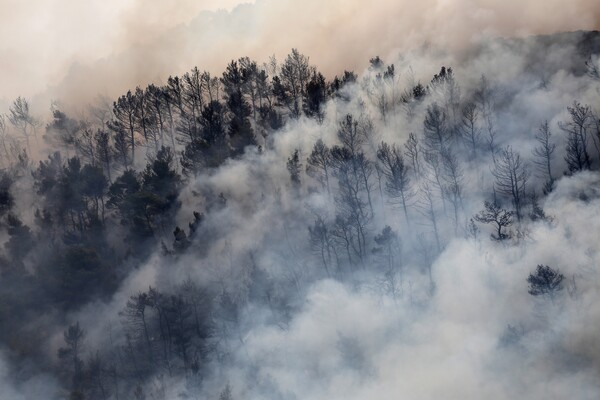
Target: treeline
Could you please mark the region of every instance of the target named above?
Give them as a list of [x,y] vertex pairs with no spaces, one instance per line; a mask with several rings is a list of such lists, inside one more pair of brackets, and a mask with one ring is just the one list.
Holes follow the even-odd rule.
[[[111,105],[94,106],[86,118],[74,118],[53,105],[52,116],[42,135],[40,121],[31,114],[26,99],[15,99],[6,117],[0,118],[0,147],[4,168],[0,182],[0,215],[6,238],[0,269],[0,340],[9,346],[14,361],[36,359],[56,372],[71,399],[145,398],[147,380],[154,376],[183,376],[198,386],[209,362],[227,359],[223,344],[232,337],[241,338],[238,325],[241,310],[250,303],[264,304],[284,320],[290,311],[289,284],[300,294],[305,284],[325,276],[343,280],[370,269],[383,291],[397,300],[407,295],[406,274],[426,274],[429,283],[427,291],[433,294],[436,282],[430,266],[453,236],[480,239],[483,226],[492,225],[491,239],[506,244],[522,240],[531,221],[553,222],[540,206],[539,197],[551,192],[559,176],[597,168],[600,164],[600,120],[592,107],[575,102],[567,107],[568,118],[555,127],[542,120],[528,139],[535,143],[533,153],[521,154],[504,135],[499,115],[506,111],[492,80],[482,76],[472,91],[462,90],[451,68],[444,67],[425,84],[412,80],[402,85],[394,65],[374,57],[364,78],[349,71],[329,82],[295,49],[280,65],[273,59],[262,66],[246,57],[230,63],[220,78],[195,68],[181,77],[169,77],[165,86],[152,85],[125,93]],[[176,223],[181,206],[180,194],[187,181],[222,167],[228,159],[242,160],[248,145],[267,153],[276,130],[305,116],[321,125],[329,118],[337,128],[335,144],[318,139],[310,149],[296,148],[286,161],[289,195],[300,200],[316,193],[326,199],[324,207],[294,210],[289,219],[306,221],[307,211],[312,221],[297,232],[312,269],[301,274],[292,269],[292,278],[271,276],[250,256],[244,295],[239,296],[217,285],[188,280],[166,289],[153,288],[131,295],[119,314],[120,325],[100,344],[86,342],[86,328],[65,318],[95,301],[109,301],[125,278],[157,252],[173,263],[188,253],[202,258],[214,238],[201,230],[205,215],[228,207],[227,193],[203,191],[188,224],[183,230]],[[421,129],[401,134],[407,140],[385,141],[379,132],[401,118]],[[48,359],[44,351],[56,325],[67,327],[56,360]],[[357,110],[337,118],[325,115],[326,104],[329,100]],[[34,165],[28,158],[41,139],[51,154]],[[554,289],[531,289],[539,293],[557,293],[559,272],[543,270]],[[484,171],[478,184],[471,181],[475,170]],[[419,271],[406,271],[408,263],[421,266]]]

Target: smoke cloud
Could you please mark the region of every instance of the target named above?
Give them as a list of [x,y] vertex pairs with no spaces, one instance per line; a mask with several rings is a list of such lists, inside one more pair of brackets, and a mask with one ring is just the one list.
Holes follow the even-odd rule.
[[[96,245],[92,233],[83,240],[31,211],[50,205],[29,160],[18,166],[12,193],[20,195],[12,210],[33,228],[32,246],[21,254],[26,279],[3,272],[0,278],[34,289],[17,298],[0,279],[0,295],[25,300],[14,307],[32,312],[17,316],[0,304],[0,317],[14,319],[39,347],[31,351],[20,337],[0,347],[0,399],[68,398],[86,392],[93,398],[219,399],[495,399],[596,399],[600,396],[599,281],[600,137],[597,121],[600,84],[586,71],[585,60],[600,52],[599,37],[582,33],[528,36],[600,27],[600,6],[593,1],[508,1],[474,0],[406,2],[377,1],[258,0],[252,3],[183,0],[172,6],[159,1],[94,2],[56,1],[31,8],[19,2],[0,5],[0,33],[15,39],[0,46],[10,61],[0,67],[5,102],[20,93],[33,97],[39,110],[55,98],[69,111],[85,109],[98,93],[113,99],[131,89],[183,73],[195,64],[218,75],[229,60],[246,55],[263,62],[274,53],[280,61],[294,47],[311,56],[310,62],[329,76],[351,69],[361,73],[325,102],[323,122],[310,117],[286,118],[287,124],[218,166],[189,176],[175,196],[181,206],[175,215],[159,222],[147,244],[132,245],[126,241],[129,220],[109,205],[100,230],[110,237]],[[349,113],[367,129],[359,148],[372,169],[361,195],[366,210],[368,194],[373,217],[365,223],[363,243],[353,230],[343,237],[337,216],[344,213],[341,172],[331,176],[331,192],[306,172],[307,159],[318,139],[330,147],[340,144],[340,125]],[[490,200],[512,211],[515,200],[499,190],[494,172],[507,145],[523,158],[528,186],[521,219],[506,227],[506,237],[494,239],[494,225],[470,220]],[[109,250],[103,276],[115,277],[108,293],[94,293],[80,304],[61,304],[51,284],[97,280],[92,266],[83,279],[68,269],[66,256],[48,266],[46,259],[52,251],[97,247]],[[455,125],[463,127],[463,109],[476,103],[478,143],[471,148],[458,127],[447,149],[427,148],[424,120],[438,104]],[[376,152],[382,140],[401,148],[415,193],[405,214],[389,194]],[[575,101],[591,105],[588,143],[592,161],[581,171],[569,171],[565,125]],[[556,152],[548,163],[556,178],[548,189],[545,174],[534,168],[537,131],[547,120]],[[540,265],[550,265],[564,275],[560,292],[530,295],[527,278]],[[458,158],[460,195],[453,198],[447,171],[439,173],[426,151],[448,158],[446,149]],[[319,252],[309,231],[319,219],[338,236]],[[165,296],[143,304],[143,329],[131,301],[154,288]],[[404,150],[413,133],[419,139],[423,172],[418,171]],[[202,333],[181,301],[193,296],[209,329]],[[65,328],[77,323],[84,331],[81,348],[68,343]],[[8,241],[20,231],[13,226],[2,229],[4,247],[11,259],[19,248]],[[42,315],[34,313],[38,300],[32,293],[56,302]],[[444,64],[454,71],[444,84],[431,81]],[[139,158],[155,156],[150,140],[137,148]],[[183,227],[189,236],[178,251],[174,226]],[[290,159],[297,150],[299,182],[291,180]],[[368,59],[379,53],[387,65],[368,68]],[[130,170],[112,163],[112,182]],[[178,169],[183,145],[177,141],[174,168]],[[75,254],[89,264],[98,261],[85,252]],[[391,78],[380,76],[392,62],[395,68]],[[386,250],[385,231],[395,234]],[[152,198],[147,193],[126,206]],[[71,151],[66,143],[51,150]],[[51,282],[37,283],[44,272]],[[418,83],[426,94],[414,95]],[[104,191],[101,205],[113,195]],[[189,224],[197,211],[197,225]]]
[[593,0],[575,0],[566,5],[561,1],[526,1],[461,0],[453,1],[430,0],[419,2],[377,0],[366,3],[360,0],[334,1],[259,0],[255,2],[225,1],[123,1],[81,2],[65,0],[54,1],[4,2],[0,7],[0,34],[5,38],[0,45],[2,98],[5,105],[19,94],[28,97],[39,96],[40,110],[53,98],[71,106],[87,105],[98,93],[113,97],[137,85],[165,82],[169,74],[181,74],[195,65],[215,73],[222,70],[228,61],[243,54],[264,62],[273,54],[281,58],[293,47],[301,50],[330,77],[347,69],[362,70],[370,57],[378,55],[389,59],[409,50],[429,44],[441,49],[464,50],[473,43],[489,37],[514,37],[583,29],[591,30],[600,28],[600,6]]

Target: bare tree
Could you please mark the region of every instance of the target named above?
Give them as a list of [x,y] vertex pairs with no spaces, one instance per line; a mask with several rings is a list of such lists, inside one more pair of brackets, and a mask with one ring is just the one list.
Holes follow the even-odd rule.
[[552,135],[547,121],[544,121],[540,126],[536,135],[535,136],[536,141],[539,143],[539,146],[535,147],[532,152],[535,158],[534,163],[537,167],[538,171],[541,175],[546,177],[545,191],[549,191],[552,187],[554,180],[552,172],[552,161],[556,146],[551,139]]
[[383,278],[381,283],[386,293],[390,294],[394,300],[403,294],[403,275],[400,263],[400,241],[397,233],[392,230],[390,226],[385,226],[381,233],[375,236],[374,240],[377,246],[372,250],[375,256],[379,258],[383,268]]
[[420,165],[420,156],[421,152],[419,146],[419,142],[414,133],[410,133],[407,141],[404,145],[405,149],[404,153],[406,157],[410,159],[412,166],[413,171],[416,177],[420,176],[421,172]]
[[487,136],[487,142],[488,148],[494,160],[496,155],[497,150],[496,135],[497,135],[494,116],[495,98],[495,92],[488,79],[484,74],[480,80],[480,82],[474,93],[474,99],[478,109],[480,110],[483,120],[484,130]]
[[421,185],[418,198],[417,207],[421,214],[426,217],[433,231],[438,253],[441,252],[442,248],[440,239],[439,224],[436,209],[437,208],[436,203],[437,203],[435,195],[431,186],[426,180]]
[[453,206],[454,215],[455,231],[458,231],[459,219],[459,210],[463,208],[463,188],[464,172],[455,154],[448,148],[443,151],[441,155],[442,163],[444,171],[443,180],[444,178],[444,191],[448,199]]
[[[334,168],[334,174],[338,181],[338,193],[335,200],[338,211],[339,220],[349,225],[352,230],[350,243],[353,247],[357,256],[362,261],[366,252],[367,226],[373,217],[372,205],[370,206],[370,198],[368,194],[372,190],[370,180],[372,169],[370,163],[362,152],[353,155],[347,147],[334,146],[331,151]],[[346,239],[348,235],[344,232]]]
[[334,254],[337,260],[337,253],[334,246],[332,234],[324,219],[319,215],[315,220],[313,226],[309,226],[309,240],[311,249],[320,257],[327,275],[327,276],[331,276],[330,266],[332,261],[332,253]]
[[447,210],[446,201],[447,193],[444,184],[444,168],[441,155],[442,154],[434,150],[432,151],[425,151],[424,154],[425,167],[423,175],[424,179],[428,181],[431,184],[430,189],[435,189],[439,192],[443,208],[445,214]]
[[480,143],[481,130],[479,126],[479,114],[475,103],[469,103],[462,108],[462,117],[460,127],[460,132],[463,139],[471,151],[471,158],[474,158]]
[[377,156],[381,164],[383,173],[386,179],[385,188],[386,192],[393,202],[401,204],[407,223],[409,222],[408,207],[414,195],[411,185],[408,168],[405,164],[400,150],[395,144],[391,146],[382,141],[377,151]]
[[513,151],[512,146],[506,146],[500,153],[494,164],[494,168],[491,172],[495,178],[495,189],[501,194],[510,197],[516,212],[517,219],[520,221],[522,216],[522,208],[525,202],[526,196],[526,185],[529,175],[528,167],[526,163],[522,161],[518,152]]
[[4,167],[9,167],[10,163],[11,154],[9,150],[10,146],[10,137],[8,133],[5,116],[2,114],[0,114],[0,147],[3,153],[3,160],[1,164]]
[[320,138],[314,145],[310,156],[307,158],[306,173],[317,180],[322,185],[324,189],[327,189],[328,194],[331,194],[329,181],[331,164],[331,155],[329,149]]
[[450,138],[447,123],[447,115],[445,110],[436,103],[434,103],[427,107],[426,114],[423,124],[424,124],[424,138],[423,142],[427,151],[434,151],[441,152],[449,143]]
[[19,132],[25,140],[28,152],[31,153],[29,138],[33,135],[37,141],[37,137],[36,130],[39,125],[39,121],[33,117],[30,111],[28,102],[24,97],[19,97],[14,100],[12,104],[9,108],[8,118],[11,123]]
[[431,93],[439,99],[447,116],[447,121],[449,136],[452,138],[460,134],[459,129],[461,94],[460,88],[454,76],[452,68],[447,68],[442,65],[440,72],[434,76],[429,86]]
[[370,179],[373,171],[372,163],[367,158],[362,150],[362,148],[370,136],[372,128],[372,123],[368,118],[362,117],[357,120],[350,113],[340,121],[337,136],[346,151],[342,152],[336,151],[335,154],[340,155],[346,152],[349,157],[346,161],[350,161],[351,171],[360,181],[366,195],[371,213],[373,213],[373,206],[371,194],[373,187],[372,183]]

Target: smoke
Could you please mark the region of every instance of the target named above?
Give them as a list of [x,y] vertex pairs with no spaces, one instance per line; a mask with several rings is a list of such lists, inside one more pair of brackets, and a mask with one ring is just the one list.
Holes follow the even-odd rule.
[[[560,178],[552,192],[539,201],[549,219],[512,226],[512,240],[490,241],[491,226],[480,224],[477,235],[466,228],[468,221],[493,195],[493,161],[483,138],[478,157],[469,158],[467,149],[457,146],[464,173],[463,189],[464,203],[456,222],[441,198],[436,198],[437,226],[414,202],[410,207],[411,223],[373,186],[375,217],[366,234],[371,240],[388,225],[398,234],[397,271],[390,275],[375,248],[365,250],[367,263],[344,261],[328,270],[309,244],[308,228],[318,216],[331,224],[336,212],[336,193],[330,195],[302,170],[300,187],[293,187],[285,162],[297,148],[303,165],[318,138],[330,146],[337,144],[338,123],[348,113],[373,121],[373,134],[363,147],[368,157],[374,160],[376,147],[382,140],[402,146],[413,131],[421,140],[425,113],[432,101],[444,102],[446,94],[433,91],[422,103],[394,103],[384,120],[372,88],[374,73],[366,68],[367,59],[377,53],[396,66],[396,74],[385,95],[393,99],[419,82],[427,84],[442,65],[453,65],[463,103],[474,98],[485,74],[491,87],[498,148],[510,145],[531,165],[535,130],[547,119],[558,149],[552,165],[557,177],[567,169],[564,159],[565,139],[557,123],[569,119],[565,108],[575,101],[598,105],[598,82],[585,75],[583,63],[593,48],[581,53],[582,34],[515,40],[488,40],[495,36],[516,36],[598,27],[599,7],[593,2],[576,1],[566,6],[560,2],[429,1],[418,3],[340,1],[336,2],[260,0],[224,11],[198,13],[217,4],[184,2],[174,9],[161,3],[129,2],[102,11],[96,19],[74,3],[52,21],[84,14],[100,32],[93,42],[69,40],[62,59],[31,83],[31,93],[39,93],[38,81],[54,86],[37,99],[51,95],[68,104],[84,104],[99,92],[114,97],[133,87],[183,72],[194,64],[218,72],[229,59],[247,55],[262,61],[274,52],[280,59],[293,46],[310,55],[311,62],[330,75],[352,68],[363,72],[357,83],[346,85],[340,97],[328,101],[324,123],[301,117],[266,139],[262,149],[248,149],[244,155],[189,180],[179,196],[182,206],[175,222],[184,228],[197,210],[205,215],[188,251],[173,256],[158,248],[139,267],[118,266],[128,273],[111,299],[99,298],[43,324],[49,360],[64,341],[65,322],[79,321],[87,334],[82,358],[96,353],[120,366],[128,363],[122,311],[129,297],[152,287],[169,294],[189,280],[210,292],[216,304],[209,317],[214,325],[210,345],[214,353],[201,368],[201,377],[158,369],[147,382],[129,378],[157,398],[216,398],[229,383],[234,398],[360,399],[401,397],[427,399],[599,398],[600,346],[595,328],[600,322],[598,266],[600,253],[595,232],[600,232],[598,171],[590,171]],[[59,391],[53,377],[21,378],[0,358],[0,399],[43,398]],[[564,290],[555,298],[529,295],[526,278],[539,264],[558,268],[565,275]],[[528,186],[532,192],[541,193],[544,181],[531,174]],[[224,298],[240,307],[234,318],[228,314]],[[434,228],[441,236],[441,251],[435,251]],[[50,44],[73,34],[59,30]],[[226,204],[214,205],[217,195],[222,194]],[[17,208],[32,209],[24,200]],[[78,65],[64,72],[74,58]],[[80,49],[97,46],[98,52]]]
[[25,371],[13,371],[10,364],[6,359],[5,354],[0,354],[0,386],[2,389],[0,392],[0,400],[21,400],[38,399],[54,397],[59,393],[59,387],[53,377],[48,374],[36,375],[23,380],[18,375],[29,376]]
[[[1,96],[2,102],[8,102],[20,95],[30,97],[44,92],[62,81],[68,81],[71,75],[81,66],[95,65],[98,70],[102,60],[123,53],[132,53],[136,46],[147,44],[164,35],[179,25],[189,23],[193,17],[204,11],[227,9],[237,5],[239,1],[217,1],[211,0],[195,1],[181,0],[170,4],[160,1],[140,1],[136,0],[114,1],[94,1],[83,3],[71,0],[31,1],[24,2],[8,0],[0,3],[0,34],[3,39],[0,43],[0,54],[3,60],[0,70],[0,84],[3,89]],[[103,87],[99,85],[94,87],[96,94],[103,92]],[[56,99],[59,94],[51,92],[45,96]],[[134,86],[137,82],[133,80],[126,83]],[[105,85],[112,86],[109,80]],[[39,107],[49,107],[45,104]]]
[[310,56],[329,78],[347,69],[362,70],[370,57],[377,55],[389,59],[407,51],[429,44],[437,48],[458,52],[483,39],[496,36],[513,37],[582,29],[590,30],[599,28],[600,9],[595,1],[577,0],[566,5],[559,0],[526,2],[479,0],[449,1],[431,0],[419,2],[377,0],[366,3],[362,1],[333,1],[261,0],[247,4],[236,1],[179,1],[174,3],[137,1],[94,2],[83,5],[76,1],[57,0],[50,2],[4,2],[0,11],[0,34],[6,38],[0,46],[0,54],[4,61],[0,71],[3,103],[7,104],[18,95],[37,98],[39,112],[45,112],[51,99],[80,110],[100,93],[112,98],[137,85],[165,82],[169,74],[181,74],[195,65],[214,73],[221,71],[228,61],[245,55],[258,60],[266,60],[274,54],[281,59],[294,46]]
[[[399,210],[376,201],[377,217],[371,236],[388,224],[400,234],[402,283],[400,293],[392,294],[376,258],[365,268],[345,264],[332,280],[307,245],[307,229],[316,213],[332,218],[331,201],[306,174],[299,192],[291,187],[285,164],[293,149],[300,149],[304,161],[318,138],[335,145],[339,120],[348,112],[372,116],[376,142],[404,143],[411,131],[421,134],[425,103],[418,106],[412,119],[399,107],[384,125],[364,86],[355,85],[345,89],[351,101],[331,100],[323,126],[309,119],[294,120],[274,135],[263,153],[253,151],[191,181],[181,196],[184,205],[178,218],[183,224],[197,208],[206,215],[193,249],[175,260],[159,255],[130,275],[110,304],[92,304],[69,318],[86,324],[91,343],[103,343],[107,322],[118,327],[115,317],[130,294],[153,287],[168,291],[187,279],[217,288],[244,305],[235,324],[217,315],[216,337],[224,356],[206,366],[209,372],[201,385],[194,385],[193,380],[176,376],[162,381],[167,400],[182,394],[214,398],[229,383],[234,398],[362,399],[367,398],[475,399],[554,398],[597,399],[600,349],[593,327],[599,323],[598,284],[599,247],[594,232],[600,231],[597,171],[562,177],[541,206],[553,220],[525,223],[510,244],[489,240],[490,228],[484,225],[476,238],[454,233],[449,218],[440,223],[445,249],[430,260],[434,289],[428,282],[427,244],[432,246],[431,226],[426,217],[412,210],[412,225],[406,226]],[[530,62],[545,53],[537,41],[518,46],[496,42],[460,64],[455,74],[467,98],[486,73],[495,90],[499,146],[512,145],[527,161],[532,162],[533,134],[542,120],[548,119],[559,149],[553,165],[556,171],[564,170],[564,143],[557,122],[568,119],[565,109],[576,99],[593,105],[598,97],[597,82],[570,70],[563,59],[548,51],[537,67]],[[490,198],[492,182],[490,159],[475,159],[465,167],[465,220],[481,209],[483,201]],[[455,58],[417,51],[397,61],[400,86],[413,79],[425,81],[439,67]],[[540,264],[558,268],[567,279],[559,299],[529,296],[526,278]],[[210,209],[200,193],[223,193],[228,200],[225,209]],[[253,289],[250,266],[255,264],[267,277]],[[562,54],[576,54],[577,36],[560,50]],[[540,193],[542,185],[532,178],[531,185]],[[253,290],[270,303],[258,302]]]

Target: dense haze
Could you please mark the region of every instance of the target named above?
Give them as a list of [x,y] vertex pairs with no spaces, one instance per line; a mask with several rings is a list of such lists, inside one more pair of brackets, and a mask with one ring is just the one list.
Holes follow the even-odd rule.
[[420,47],[427,43],[434,47],[459,51],[484,38],[502,36],[524,36],[565,31],[598,29],[600,22],[600,8],[594,0],[573,0],[567,4],[559,0],[499,1],[491,0],[429,0],[417,2],[378,0],[367,2],[356,0],[333,1],[263,0],[253,1],[225,0],[176,0],[171,2],[130,0],[89,1],[84,3],[72,0],[4,0],[0,5],[0,32],[5,39],[0,44],[0,88],[0,103],[6,106],[15,96],[38,97],[39,112],[46,112],[49,100],[58,100],[80,111],[99,93],[113,98],[131,87],[152,82],[164,84],[169,74],[181,74],[192,65],[220,74],[228,61],[243,55],[262,61],[274,54],[281,59],[293,47],[307,53],[329,79],[344,68],[362,70],[374,54],[390,59],[407,50]]
[[[0,400],[43,399],[420,399],[596,399],[600,397],[600,274],[600,40],[597,5],[579,0],[569,5],[531,2],[516,13],[516,3],[483,1],[409,3],[307,2],[258,0],[253,4],[184,1],[172,9],[161,2],[104,2],[91,9],[65,0],[33,7],[3,2],[3,29],[23,34],[0,45],[13,62],[2,65],[0,139]],[[39,18],[50,35],[35,36]],[[64,39],[65,45],[53,55],[47,51]],[[97,35],[72,35],[77,29]]]

